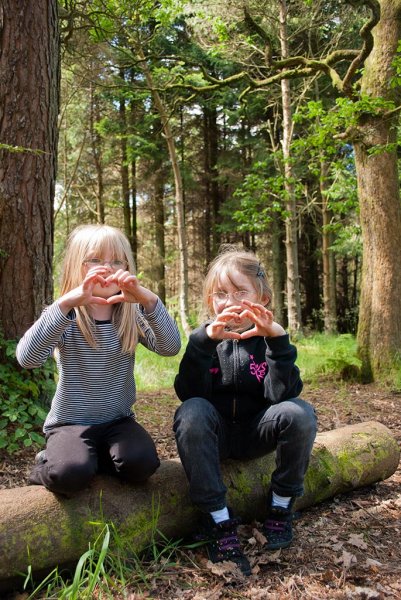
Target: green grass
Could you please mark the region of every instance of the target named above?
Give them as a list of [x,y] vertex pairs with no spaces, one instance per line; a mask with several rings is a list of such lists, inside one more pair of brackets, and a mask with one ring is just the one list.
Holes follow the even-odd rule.
[[41,582],[35,582],[30,566],[25,579],[24,588],[27,594],[26,600],[91,600],[95,598],[106,600],[117,598],[132,598],[136,593],[143,597],[153,597],[150,593],[154,586],[168,584],[169,579],[178,577],[183,565],[193,564],[188,552],[201,544],[197,543],[184,545],[181,540],[169,541],[157,528],[158,514],[155,514],[152,523],[152,534],[148,547],[139,555],[127,539],[122,539],[113,523],[97,522],[90,523],[98,533],[94,542],[89,544],[88,550],[80,557],[73,573],[59,571],[57,567]]
[[302,338],[296,342],[298,353],[297,364],[301,371],[302,378],[306,381],[313,381],[322,376],[346,378],[356,378],[360,367],[361,363],[356,354],[357,346],[355,337],[350,334],[336,335],[338,336],[317,333],[310,336]]
[[186,339],[182,335],[182,346],[178,355],[171,357],[163,357],[150,351],[140,344],[137,347],[135,361],[135,376],[136,386],[138,391],[153,391],[173,387],[174,379],[178,371],[179,364],[186,346]]
[[[307,337],[303,337],[295,342],[298,350],[297,364],[301,371],[302,378],[306,381],[314,381],[320,376],[337,377],[351,377],[356,375],[361,363],[356,355],[356,338],[349,334],[333,336],[318,333]],[[173,357],[162,357],[148,350],[141,345],[137,348],[135,368],[135,377],[138,391],[153,391],[173,387],[174,379],[178,369],[186,344],[185,336],[182,336],[182,347],[180,353]]]

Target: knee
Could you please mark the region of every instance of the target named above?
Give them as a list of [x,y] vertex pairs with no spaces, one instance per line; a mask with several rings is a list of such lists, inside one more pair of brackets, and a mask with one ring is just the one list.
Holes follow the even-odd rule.
[[77,464],[64,462],[56,465],[48,465],[48,489],[57,493],[68,495],[75,493],[85,488],[90,483],[96,472],[95,466],[88,463]]
[[192,440],[195,444],[197,439],[204,437],[207,431],[215,428],[216,417],[215,417],[216,411],[212,404],[206,399],[198,397],[194,397],[189,399],[182,403],[175,413],[173,429],[177,440],[190,435],[191,442]]
[[140,483],[145,481],[160,467],[160,462],[155,448],[155,450],[151,452],[145,450],[142,452],[140,451],[126,458],[115,461],[115,468],[118,475],[124,481],[131,483]]
[[300,436],[307,441],[314,440],[317,432],[317,418],[313,407],[308,403],[298,398],[283,403],[283,412],[282,419],[286,425],[294,435]]

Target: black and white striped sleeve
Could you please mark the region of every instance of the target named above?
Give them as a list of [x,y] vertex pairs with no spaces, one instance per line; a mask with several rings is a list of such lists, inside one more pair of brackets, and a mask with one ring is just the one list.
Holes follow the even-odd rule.
[[141,333],[139,338],[141,343],[153,352],[163,356],[173,356],[177,354],[181,347],[181,341],[179,331],[175,322],[163,304],[159,298],[153,313],[147,314],[140,304],[137,311],[137,320]]
[[56,346],[62,344],[62,338],[64,331],[75,321],[75,313],[73,312],[66,316],[61,312],[57,301],[44,310],[42,314],[39,318],[26,332],[19,342],[16,349],[16,356],[19,363],[22,367],[29,369],[39,367],[52,355]]

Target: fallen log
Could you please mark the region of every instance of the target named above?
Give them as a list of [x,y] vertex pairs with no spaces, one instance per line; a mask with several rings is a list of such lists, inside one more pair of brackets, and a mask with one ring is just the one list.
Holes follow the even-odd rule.
[[[196,519],[196,512],[189,499],[187,482],[179,460],[163,461],[157,473],[144,485],[132,486],[118,483],[114,478],[99,477],[85,490],[69,499],[59,497],[38,486],[28,486],[0,491],[0,578],[2,590],[7,588],[7,583],[26,573],[29,565],[34,573],[76,561],[100,533],[92,522],[113,522],[123,540],[130,539],[138,553],[148,545],[156,528],[168,538],[182,538],[193,529]],[[339,494],[386,479],[394,473],[399,463],[400,452],[397,444],[389,429],[377,422],[372,421],[349,426],[318,434],[305,482],[305,495],[297,501],[297,508],[302,509]],[[274,467],[274,456],[270,455],[255,460],[247,461],[227,461],[222,468],[228,488],[228,499],[236,514],[241,515],[245,522],[254,518],[263,519],[266,490]]]

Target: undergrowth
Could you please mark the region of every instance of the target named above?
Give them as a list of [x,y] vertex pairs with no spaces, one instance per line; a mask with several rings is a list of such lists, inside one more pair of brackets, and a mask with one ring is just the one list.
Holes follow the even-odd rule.
[[24,369],[19,366],[15,357],[16,341],[5,340],[0,334],[0,449],[6,449],[10,454],[23,447],[27,447],[36,444],[40,446],[44,444],[44,439],[40,432],[55,386],[53,376],[53,365],[52,361],[47,362],[42,368],[31,370]]
[[150,592],[157,582],[177,574],[182,560],[189,561],[188,551],[198,546],[199,543],[184,545],[182,540],[170,540],[157,529],[158,512],[154,512],[152,519],[152,531],[149,544],[139,553],[135,547],[135,541],[120,537],[117,527],[112,523],[107,523],[102,520],[90,523],[98,533],[93,543],[89,543],[89,549],[81,555],[73,572],[63,571],[56,567],[40,582],[35,582],[32,566],[28,568],[23,588],[28,595],[25,600],[90,600],[94,598],[110,599],[121,598],[130,598],[134,592],[145,593]]

